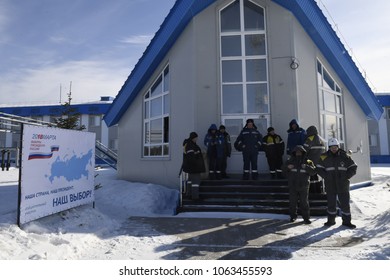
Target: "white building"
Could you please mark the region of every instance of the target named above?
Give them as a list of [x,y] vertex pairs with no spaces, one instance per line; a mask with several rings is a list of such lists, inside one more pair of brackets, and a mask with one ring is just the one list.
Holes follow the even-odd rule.
[[[306,128],[311,125],[317,126],[322,137],[328,139],[334,135],[340,140],[344,149],[356,151],[361,148],[353,157],[359,167],[357,176],[353,177],[354,183],[371,181],[367,118],[378,119],[382,113],[382,108],[345,48],[314,0],[178,0],[173,7],[148,47],[119,92],[104,119],[108,126],[118,125],[119,152],[118,174],[121,179],[162,184],[175,187],[179,186],[178,175],[182,160],[182,143],[192,130],[200,135],[198,144],[203,147],[203,137],[211,123],[224,124],[234,140],[249,117],[254,120],[263,136],[268,126],[273,126],[283,139],[287,140],[288,123],[293,119],[297,119],[301,127]],[[242,173],[242,155],[234,151],[228,163],[230,173]],[[259,172],[268,172],[264,155],[259,155]]]
[[371,161],[373,163],[390,163],[390,93],[383,93],[381,94],[377,94],[377,97],[380,103],[383,107],[384,111],[379,120],[369,120],[368,124],[369,124],[370,147]]
[[[96,139],[105,146],[114,151],[118,150],[117,126],[108,127],[102,120],[113,100],[113,98],[104,96],[99,101],[83,103],[72,103],[71,107],[80,115],[80,125],[84,125],[86,127],[85,131],[93,132],[96,133]],[[4,105],[0,105],[0,113],[10,114],[42,121],[54,123],[54,118],[60,117],[64,106],[60,104],[44,105],[40,104],[34,105],[29,104],[19,105]],[[13,148],[20,147],[20,133],[9,133],[9,127],[4,124],[12,122],[3,119],[0,123],[0,148]]]

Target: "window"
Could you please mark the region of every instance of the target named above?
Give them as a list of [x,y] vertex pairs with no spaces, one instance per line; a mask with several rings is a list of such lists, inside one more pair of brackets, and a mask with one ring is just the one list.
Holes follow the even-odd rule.
[[143,145],[143,157],[164,157],[169,156],[169,115],[170,107],[169,84],[169,68],[168,65],[158,77],[144,96],[144,122]]
[[62,116],[50,116],[50,118],[49,122],[54,123],[56,123],[56,120]]
[[101,116],[99,115],[89,115],[89,127],[96,127],[101,125]]
[[390,119],[390,109],[388,106],[385,110],[387,111],[387,119]]
[[43,116],[31,116],[31,119],[39,121],[43,121]]
[[[236,116],[225,116],[222,121],[230,135],[231,139],[231,143],[234,143],[246,123],[246,119],[249,118],[253,118],[255,122],[255,124],[260,132],[266,132],[269,125],[269,121],[268,119],[264,117],[264,118],[255,119],[256,116],[247,115],[246,117]],[[233,149],[233,152],[235,152],[235,149]]]
[[321,62],[317,60],[317,72],[319,97],[320,113],[321,114],[320,133],[323,136],[327,139],[333,138],[337,138],[343,146],[344,138],[344,127],[343,123],[344,119],[343,111],[342,98],[342,91],[340,87],[325,68]]
[[111,139],[110,141],[109,148],[112,150],[117,151],[118,149],[118,139]]
[[370,134],[369,139],[369,143],[370,147],[377,147],[378,145],[378,135],[376,134]]
[[268,83],[267,60],[266,35],[265,24],[265,12],[263,8],[248,0],[237,0],[220,10],[220,53],[221,81],[222,119],[234,115],[241,114],[243,119],[250,115],[256,118],[269,115],[269,102]]

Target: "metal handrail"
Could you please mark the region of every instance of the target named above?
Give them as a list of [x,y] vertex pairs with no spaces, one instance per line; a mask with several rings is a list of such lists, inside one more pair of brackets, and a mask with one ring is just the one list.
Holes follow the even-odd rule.
[[99,141],[97,139],[96,141],[96,146],[97,148],[108,156],[112,157],[115,160],[119,159],[118,158],[118,154],[114,152],[114,151],[110,149]]
[[36,124],[50,126],[56,126],[56,124],[50,122],[38,120],[26,117],[22,117],[17,115],[10,114],[2,112],[0,112],[0,119],[21,123],[28,124],[32,124],[30,123]]

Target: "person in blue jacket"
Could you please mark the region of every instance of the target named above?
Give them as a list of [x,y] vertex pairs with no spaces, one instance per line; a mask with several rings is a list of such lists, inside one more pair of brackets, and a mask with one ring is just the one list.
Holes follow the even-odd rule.
[[289,124],[289,128],[287,131],[288,135],[287,144],[287,155],[291,155],[294,148],[298,145],[304,145],[307,135],[306,136],[306,131],[302,128],[300,127],[296,119],[292,119]]
[[245,126],[240,133],[236,140],[234,144],[235,149],[242,152],[243,156],[244,168],[243,179],[248,180],[251,172],[252,180],[257,180],[258,176],[257,163],[258,157],[258,153],[262,148],[262,139],[263,137],[255,125],[253,119],[248,119]]
[[224,137],[219,131],[216,124],[212,124],[209,128],[207,133],[204,139],[204,144],[207,148],[207,153],[209,172],[209,179],[213,180],[216,179],[222,179],[221,169],[224,152]]

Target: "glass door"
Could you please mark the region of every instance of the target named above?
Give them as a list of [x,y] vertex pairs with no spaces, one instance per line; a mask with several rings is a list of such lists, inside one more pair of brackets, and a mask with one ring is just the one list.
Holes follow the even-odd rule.
[[[256,126],[260,133],[264,136],[266,135],[269,124],[269,115],[242,115],[238,116],[221,116],[222,124],[225,124],[226,130],[230,135],[232,148],[232,152],[231,156],[228,160],[227,172],[231,174],[241,174],[243,170],[243,164],[242,153],[237,151],[234,147],[234,143],[241,131],[244,127],[247,119],[253,119]],[[260,173],[264,172],[268,172],[268,167],[265,156],[264,152],[260,152],[258,159],[258,170]]]

